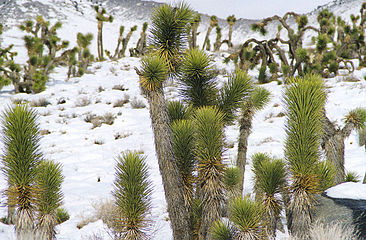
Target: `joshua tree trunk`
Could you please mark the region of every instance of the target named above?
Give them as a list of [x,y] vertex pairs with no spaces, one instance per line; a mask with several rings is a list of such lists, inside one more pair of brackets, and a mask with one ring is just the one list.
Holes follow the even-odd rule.
[[43,215],[40,220],[37,233],[37,240],[52,240],[56,239],[56,233],[54,229],[56,225],[56,220],[54,216],[50,214],[46,214],[48,215]]
[[228,47],[229,49],[233,47],[232,40],[231,42],[232,38],[233,26],[233,24],[229,24],[229,28],[228,39]]
[[15,225],[16,231],[17,240],[31,240],[35,239],[34,232],[33,217],[30,209],[22,209],[22,210],[18,210],[17,217]]
[[97,39],[98,55],[99,61],[102,61],[103,59],[103,50],[102,35],[103,21],[99,21],[98,24],[98,34]]
[[236,164],[240,171],[240,177],[239,186],[238,186],[240,194],[242,195],[243,191],[244,183],[244,177],[246,161],[247,160],[246,156],[247,154],[248,138],[250,134],[251,130],[252,122],[252,117],[253,115],[251,107],[248,107],[240,120],[239,140],[238,145],[238,150]]
[[178,169],[175,157],[173,153],[172,136],[163,90],[161,87],[153,91],[147,91],[147,97],[150,107],[150,113],[154,135],[155,145],[159,166],[160,172],[162,176],[163,184],[168,207],[168,211],[173,231],[174,239],[177,240],[186,240],[190,239],[189,214],[184,201],[184,186],[180,175]]
[[366,172],[363,180],[363,184],[366,184]]
[[126,37],[127,38],[123,39],[122,44],[122,48],[118,56],[118,58],[121,58],[125,56],[125,52],[127,48],[128,43],[133,33],[133,31],[129,31],[129,32]]
[[304,240],[309,239],[308,234],[310,229],[311,223],[311,214],[310,207],[308,206],[300,206],[305,202],[301,199],[296,199],[300,197],[301,197],[301,193],[300,196],[296,196],[291,204],[290,209],[291,214],[290,216],[290,220],[288,224],[292,235],[298,237],[296,238]]
[[345,179],[344,158],[344,147],[345,149],[344,142],[345,138],[349,137],[351,131],[354,127],[354,124],[349,122],[341,129],[336,129],[335,124],[331,123],[327,116],[324,116],[323,124],[324,128],[324,134],[322,138],[323,144],[322,142],[322,147],[325,151],[327,159],[327,161],[331,163],[336,169],[336,175],[335,173],[334,183],[337,184],[343,183]]
[[212,26],[210,25],[208,29],[203,43],[202,50],[205,50],[206,49],[206,45],[209,40],[209,37],[212,30],[214,26]]

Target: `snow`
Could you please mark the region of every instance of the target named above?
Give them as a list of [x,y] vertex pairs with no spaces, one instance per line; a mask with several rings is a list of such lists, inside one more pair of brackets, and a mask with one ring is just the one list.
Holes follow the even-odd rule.
[[342,198],[347,199],[362,200],[366,200],[366,184],[350,182],[346,182],[335,186],[325,191],[326,195],[332,198]]
[[[83,219],[92,218],[95,213],[94,206],[104,200],[112,198],[111,192],[113,188],[115,159],[122,151],[135,150],[143,152],[146,157],[150,175],[154,188],[152,198],[153,240],[173,239],[169,223],[161,177],[156,157],[148,107],[141,109],[134,109],[129,102],[122,107],[113,107],[113,103],[129,95],[131,101],[135,98],[144,102],[148,106],[146,99],[141,95],[138,83],[138,78],[133,68],[139,65],[139,58],[126,57],[118,61],[109,61],[93,63],[89,73],[79,78],[72,78],[66,82],[66,68],[56,68],[50,77],[46,91],[36,95],[14,94],[11,87],[5,87],[0,92],[0,112],[12,104],[13,99],[37,100],[45,97],[51,104],[45,107],[35,107],[40,114],[39,121],[41,130],[48,130],[51,134],[44,135],[41,141],[41,147],[46,159],[51,159],[62,164],[65,178],[62,188],[64,195],[64,206],[70,214],[70,219],[57,227],[57,240],[75,240],[90,239],[92,235],[97,235],[104,239],[110,239],[105,225],[99,220],[88,224],[79,230],[77,226]],[[284,129],[285,117],[281,116],[284,111],[282,101],[283,85],[272,82],[262,86],[271,91],[272,97],[266,108],[255,115],[251,134],[248,140],[248,163],[245,173],[244,194],[252,194],[251,155],[257,152],[265,152],[279,158],[283,158],[283,144],[286,135]],[[361,80],[357,82],[345,82],[345,76],[325,80],[328,91],[328,100],[326,106],[326,112],[331,121],[335,121],[339,126],[343,125],[342,120],[345,114],[353,108],[365,106],[366,98],[366,82],[363,78],[366,74],[366,69],[357,70],[353,75]],[[80,2],[84,15],[76,11],[68,2],[59,0],[47,0],[50,4],[54,4],[63,11],[63,26],[59,32],[60,38],[70,40],[70,47],[74,47],[77,31],[92,32],[96,38],[97,25],[92,7],[88,9],[85,2]],[[366,155],[364,147],[357,146],[357,134],[354,130],[345,143],[345,170],[356,172],[362,177],[366,171]],[[117,16],[112,24],[108,23],[104,24],[104,48],[113,51],[116,45],[119,26],[125,24],[125,35],[131,26],[138,24],[138,30],[134,33],[129,46],[135,46],[143,23]],[[25,63],[27,54],[23,47],[22,32],[14,26],[3,34],[1,46],[6,46],[15,43],[15,50],[20,51],[15,61]],[[328,190],[327,194],[335,192],[341,196],[356,196],[366,200],[366,190],[364,185],[346,183]],[[225,152],[225,162],[235,163],[239,128],[236,124],[226,128],[226,141],[235,143],[234,147]],[[92,124],[85,122],[85,118],[89,113],[99,115],[111,112],[116,118],[113,124],[92,128]],[[0,239],[15,239],[13,227],[0,223]],[[234,68],[233,64],[225,65],[221,55],[215,55],[217,68],[223,72],[231,72]],[[178,94],[173,83],[168,83],[165,89],[167,99],[174,99]],[[79,99],[89,99],[91,103],[85,106],[77,106]],[[238,33],[234,33],[234,42],[241,43],[244,37]],[[4,191],[7,185],[4,178],[0,176],[0,190]],[[0,217],[6,216],[6,206],[0,205]],[[122,85],[128,90],[124,91],[111,89],[116,85]],[[92,53],[96,54],[96,39],[91,47]],[[67,100],[65,104],[58,104],[60,98]],[[279,234],[278,239],[286,238],[287,234]],[[202,43],[204,34],[200,34],[198,41]],[[115,140],[117,132],[124,137]],[[202,33],[207,26],[201,26]],[[218,78],[225,81],[225,75]],[[105,91],[99,91],[99,87],[103,87]],[[258,74],[252,71],[253,76]]]

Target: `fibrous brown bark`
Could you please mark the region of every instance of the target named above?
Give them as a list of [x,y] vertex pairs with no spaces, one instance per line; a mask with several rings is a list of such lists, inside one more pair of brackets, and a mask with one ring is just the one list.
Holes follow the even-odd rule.
[[246,157],[247,154],[248,138],[251,132],[253,113],[253,111],[249,105],[244,112],[243,111],[242,116],[239,122],[240,124],[239,136],[238,147],[238,151],[237,156],[236,165],[240,170],[239,191],[241,195],[243,192],[245,167],[247,158]]
[[159,88],[154,91],[146,91],[147,98],[150,106],[150,113],[154,135],[155,145],[159,168],[162,177],[168,211],[173,231],[174,239],[177,240],[186,240],[190,239],[189,213],[185,205],[184,198],[184,186],[180,175],[178,169],[175,157],[173,153],[172,136],[164,93],[162,88]]
[[344,149],[345,147],[344,142],[345,138],[349,137],[351,132],[354,127],[354,124],[350,122],[345,125],[342,129],[338,129],[325,115],[324,117],[323,123],[324,129],[324,134],[322,138],[322,147],[325,151],[327,160],[329,162],[335,167],[336,171],[334,180],[334,184],[339,184],[345,181],[344,155]]

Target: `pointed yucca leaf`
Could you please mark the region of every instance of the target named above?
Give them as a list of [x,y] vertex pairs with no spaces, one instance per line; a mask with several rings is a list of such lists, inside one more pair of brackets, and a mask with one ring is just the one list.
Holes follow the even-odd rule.
[[357,108],[355,109],[350,111],[345,118],[345,122],[347,123],[350,122],[354,124],[356,129],[361,129],[365,127],[366,121],[366,109],[364,108]]
[[186,51],[183,57],[183,60],[179,70],[178,78],[181,84],[180,89],[180,93],[184,100],[195,108],[203,106],[209,106],[217,104],[217,98],[218,94],[216,86],[216,75],[213,71],[213,61],[211,57],[203,51],[195,48]]
[[164,81],[167,79],[168,75],[168,67],[166,61],[162,58],[156,55],[149,55],[147,56],[142,58],[141,63],[142,67],[141,65],[140,74],[141,72],[140,81],[140,85],[145,89],[148,91],[154,91],[158,88],[161,88]]
[[121,215],[121,233],[124,238],[129,240],[136,239],[146,239],[146,233],[149,229],[149,221],[148,216],[151,209],[151,195],[152,189],[150,180],[148,178],[148,168],[145,162],[145,158],[134,152],[126,152],[117,158],[117,161],[115,177],[113,195],[115,198],[116,204]]
[[211,228],[211,235],[214,240],[232,240],[234,239],[234,235],[232,227],[231,227],[229,222],[225,222],[221,220],[220,221],[216,221]]
[[194,124],[192,120],[176,120],[172,125],[173,148],[177,161],[177,165],[179,169],[183,182],[185,190],[185,201],[187,206],[190,205],[193,196],[194,188],[193,190],[195,179],[194,174],[196,161],[194,155],[194,140],[195,128]]
[[262,87],[258,87],[254,89],[254,90],[251,94],[250,99],[252,103],[254,110],[257,111],[261,110],[267,105],[270,100],[270,97],[271,95],[269,91]]
[[168,116],[169,114],[170,122],[172,123],[177,120],[188,120],[191,116],[193,113],[193,108],[189,105],[185,105],[183,102],[179,101],[168,101],[167,104]]
[[152,22],[150,30],[151,36],[149,39],[150,44],[159,54],[162,57],[167,60],[170,70],[174,71],[177,64],[177,58],[180,54],[187,43],[186,38],[186,27],[191,21],[193,13],[189,6],[183,3],[181,3],[176,6],[172,7],[166,4],[159,7],[155,8],[152,16]]
[[61,206],[63,199],[63,194],[61,190],[61,185],[65,177],[62,174],[62,165],[59,163],[55,163],[51,161],[47,161],[43,160],[38,168],[37,181],[38,187],[40,192],[37,197],[37,208],[40,215],[55,215],[57,208]]
[[247,197],[242,198],[237,198],[230,203],[229,210],[229,218],[233,223],[233,224],[237,229],[236,233],[239,239],[262,239],[265,233],[263,224],[264,216],[265,211],[263,206],[259,203],[252,200]]
[[253,83],[249,75],[245,72],[241,70],[237,70],[232,74],[230,75],[228,80],[220,90],[220,94],[219,107],[224,114],[225,112],[225,123],[231,123],[236,116],[236,112],[238,111],[239,107],[249,95],[252,90]]

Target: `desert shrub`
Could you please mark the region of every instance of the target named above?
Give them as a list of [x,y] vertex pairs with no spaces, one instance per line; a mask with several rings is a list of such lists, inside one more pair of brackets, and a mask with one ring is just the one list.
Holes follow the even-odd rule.
[[31,101],[30,104],[31,107],[47,107],[45,106],[52,104],[45,98],[39,98],[39,99]]
[[359,182],[360,180],[360,176],[355,172],[349,171],[348,173],[347,171],[345,178],[345,182]]
[[134,109],[141,109],[146,107],[145,103],[143,101],[136,98],[134,98],[131,102],[131,107]]
[[116,90],[123,91],[129,90],[123,86],[125,85],[120,84],[118,85],[114,85],[112,88],[112,90]]
[[59,207],[61,208],[57,208],[56,213],[56,219],[58,224],[60,224],[70,219],[70,215],[69,214],[65,208]]
[[84,107],[89,105],[90,103],[91,105],[91,100],[89,98],[85,97],[80,97],[82,98],[78,98],[75,104],[75,107]]

